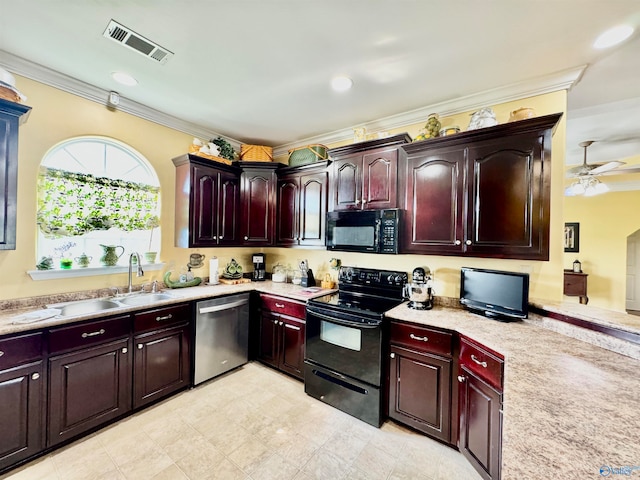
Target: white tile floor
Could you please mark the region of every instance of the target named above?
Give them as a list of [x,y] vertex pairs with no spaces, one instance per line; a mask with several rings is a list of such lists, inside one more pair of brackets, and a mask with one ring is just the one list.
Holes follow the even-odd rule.
[[162,480],[238,479],[251,480],[337,480],[341,479],[368,480],[475,480],[481,478],[458,452],[388,420],[379,430],[305,395],[302,383],[257,363],[250,363],[240,369],[189,390],[11,472],[0,479],[23,480],[153,479]]

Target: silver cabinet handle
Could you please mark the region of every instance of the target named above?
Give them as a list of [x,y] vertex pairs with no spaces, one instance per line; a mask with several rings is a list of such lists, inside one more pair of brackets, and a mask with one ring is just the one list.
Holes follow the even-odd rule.
[[483,368],[487,368],[487,363],[484,361],[482,361],[478,360],[476,356],[472,354],[471,356],[471,360],[475,362],[477,364],[483,367]]
[[281,326],[282,326],[284,322],[280,321],[278,324]]
[[461,241],[459,240],[455,240],[455,245],[461,245]]
[[363,199],[362,202],[363,205],[367,203],[367,200],[365,199]]
[[4,351],[0,351],[0,357],[4,355]]
[[161,322],[159,321],[170,320],[172,318],[172,314],[169,314],[165,316],[159,316],[154,319],[159,322]]
[[394,359],[395,357],[395,353],[391,353],[390,356],[390,358]]
[[105,333],[105,329],[101,329],[98,331],[87,333],[86,332],[82,334],[82,338],[86,338],[96,336],[101,335]]
[[244,236],[244,239],[245,241],[248,240],[248,236]]
[[360,204],[360,200],[358,199],[355,200],[355,205],[359,205]]
[[144,345],[145,344],[138,344],[137,348],[140,350],[143,349]]
[[40,374],[38,373],[33,373],[31,377],[32,380],[38,380],[40,378]]
[[216,238],[218,237],[214,235],[212,238],[214,240],[218,239]]
[[122,348],[121,352],[123,353],[121,354],[125,354],[129,351],[128,350],[125,346],[124,348]]
[[273,320],[273,322],[276,326],[278,323],[278,321],[277,320]]
[[460,374],[457,378],[459,382],[460,383],[464,383],[465,381],[465,377],[461,375]]
[[275,303],[275,306],[279,308],[285,308],[285,305],[283,304]]
[[471,245],[472,243],[472,241],[470,240],[466,240],[466,245]]
[[220,235],[222,236],[219,236],[219,240],[223,240],[224,236]]
[[428,337],[424,336],[425,337],[418,337],[412,333],[409,335],[411,339],[421,341],[428,342]]

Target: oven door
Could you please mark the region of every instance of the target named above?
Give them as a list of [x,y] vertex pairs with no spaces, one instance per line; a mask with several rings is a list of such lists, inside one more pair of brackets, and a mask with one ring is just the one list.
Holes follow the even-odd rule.
[[308,305],[306,312],[306,332],[305,359],[315,364],[375,386],[381,386],[382,371],[383,323],[381,319],[370,319],[356,316],[346,313],[328,310],[317,306]]

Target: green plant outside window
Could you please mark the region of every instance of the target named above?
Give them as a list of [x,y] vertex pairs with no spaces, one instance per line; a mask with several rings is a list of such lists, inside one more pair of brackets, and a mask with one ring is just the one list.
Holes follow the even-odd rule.
[[41,167],[38,179],[38,204],[37,223],[42,233],[48,238],[54,238],[74,236],[97,230],[107,230],[113,227],[123,231],[148,230],[158,225],[157,211],[159,188],[144,184],[51,168]]

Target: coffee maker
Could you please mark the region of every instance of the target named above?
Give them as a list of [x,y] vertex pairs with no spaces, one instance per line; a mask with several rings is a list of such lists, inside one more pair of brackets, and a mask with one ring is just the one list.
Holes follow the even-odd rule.
[[408,307],[413,309],[422,310],[430,310],[433,306],[433,299],[434,293],[432,285],[432,276],[429,268],[418,267],[413,270],[411,282],[405,285],[405,298],[409,299]]
[[265,253],[256,253],[252,255],[252,261],[254,267],[252,281],[264,281],[266,277],[266,268]]

